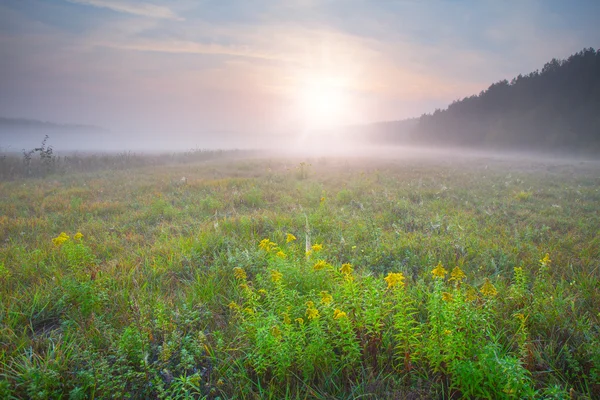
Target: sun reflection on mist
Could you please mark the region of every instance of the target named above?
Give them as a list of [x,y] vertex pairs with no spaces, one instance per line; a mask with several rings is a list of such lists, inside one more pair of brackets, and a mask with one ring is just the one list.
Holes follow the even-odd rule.
[[304,128],[308,130],[315,131],[326,129],[345,124],[351,114],[351,94],[348,87],[347,79],[342,76],[336,76],[332,73],[310,73],[297,80],[299,81],[295,89],[297,101],[297,106],[299,115],[302,120]]

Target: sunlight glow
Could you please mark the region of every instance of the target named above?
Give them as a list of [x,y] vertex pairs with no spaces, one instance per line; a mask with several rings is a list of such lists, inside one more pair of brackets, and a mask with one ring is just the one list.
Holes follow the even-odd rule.
[[348,99],[349,95],[345,83],[342,79],[329,76],[317,76],[304,77],[298,91],[298,99],[300,111],[306,129],[325,129],[344,124],[350,112]]

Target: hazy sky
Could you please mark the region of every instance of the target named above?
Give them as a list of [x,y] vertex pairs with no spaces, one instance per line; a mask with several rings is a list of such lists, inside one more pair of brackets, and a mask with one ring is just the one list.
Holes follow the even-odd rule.
[[484,89],[492,82],[540,68],[553,57],[563,58],[585,47],[600,47],[600,1],[556,0],[420,0],[182,0],[162,1],[102,0],[1,0],[0,5],[0,116],[102,125],[114,129],[167,131],[242,130],[254,132],[325,126],[341,122],[360,123],[417,116]]

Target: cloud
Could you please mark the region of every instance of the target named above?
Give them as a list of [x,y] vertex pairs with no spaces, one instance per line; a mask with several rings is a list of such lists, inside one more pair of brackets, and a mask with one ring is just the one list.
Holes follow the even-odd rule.
[[153,18],[177,20],[182,20],[182,18],[178,17],[172,10],[166,7],[140,2],[131,3],[127,2],[111,0],[67,0],[68,2],[87,5],[99,8],[104,8],[123,13]]
[[231,45],[227,46],[214,43],[203,43],[192,41],[179,41],[181,40],[169,41],[131,40],[127,42],[98,42],[94,45],[124,50],[128,50],[148,52],[167,53],[190,54],[223,55],[270,60],[287,61],[293,61],[293,58],[280,54],[257,50],[248,45]]

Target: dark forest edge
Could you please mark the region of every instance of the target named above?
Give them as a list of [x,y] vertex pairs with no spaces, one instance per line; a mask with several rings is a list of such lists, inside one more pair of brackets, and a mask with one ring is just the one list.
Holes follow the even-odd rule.
[[600,150],[600,65],[600,52],[589,47],[563,60],[554,58],[540,69],[525,75],[519,75],[510,81],[504,80],[494,83],[478,94],[455,101],[443,110],[438,109],[417,119],[384,123],[355,129],[362,136],[385,142],[506,150],[522,150],[544,152],[562,152],[574,154],[593,154]]

